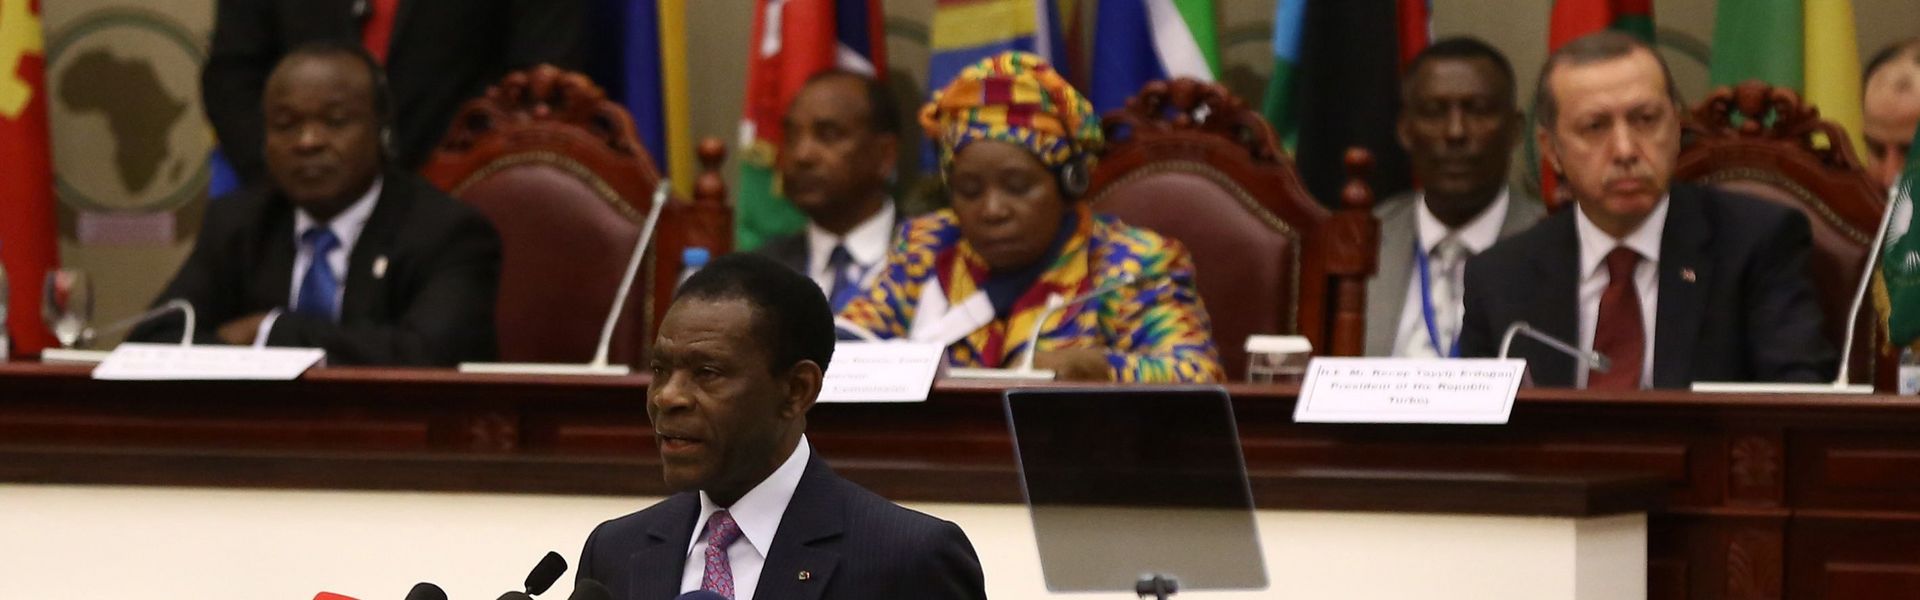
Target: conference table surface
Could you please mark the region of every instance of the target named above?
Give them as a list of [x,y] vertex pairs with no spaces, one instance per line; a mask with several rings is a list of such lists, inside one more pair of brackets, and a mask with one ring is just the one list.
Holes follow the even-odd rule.
[[[1649,592],[1652,598],[1889,598],[1920,594],[1920,400],[1890,396],[1715,394],[1657,390],[1626,392],[1524,388],[1506,425],[1374,425],[1294,423],[1294,386],[1228,384],[1257,504],[1264,508],[1314,508],[1345,501],[1357,509],[1500,514],[1598,515],[1645,503],[1651,484]],[[94,381],[87,366],[0,363],[0,482],[655,495],[665,492],[644,407],[648,375],[609,377],[460,374],[446,369],[315,368],[294,382]],[[820,404],[809,414],[809,441],[842,474],[894,500],[1018,504],[1021,493],[999,382],[941,380],[924,403]],[[1433,479],[1462,483],[1435,494]]]

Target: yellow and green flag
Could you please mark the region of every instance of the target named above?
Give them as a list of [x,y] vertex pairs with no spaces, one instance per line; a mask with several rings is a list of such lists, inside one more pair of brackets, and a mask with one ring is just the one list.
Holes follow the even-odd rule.
[[1842,125],[1856,151],[1864,151],[1859,134],[1861,130],[1860,67],[1852,0],[1746,0],[1738,2],[1721,2],[1717,8],[1709,81],[1715,86],[1730,86],[1754,79],[1801,92],[1808,103],[1818,108],[1824,118]]

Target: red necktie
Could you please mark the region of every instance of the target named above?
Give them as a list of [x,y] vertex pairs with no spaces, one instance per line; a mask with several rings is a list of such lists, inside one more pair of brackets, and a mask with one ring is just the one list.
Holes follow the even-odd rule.
[[363,45],[380,64],[384,65],[386,61],[395,17],[399,0],[367,0],[370,12],[363,25],[362,36]]
[[1609,358],[1612,368],[1606,372],[1589,371],[1588,389],[1631,390],[1638,389],[1644,360],[1645,338],[1639,295],[1634,282],[1634,270],[1641,258],[1634,250],[1621,246],[1609,253],[1605,260],[1610,279],[1600,300],[1593,341],[1593,350]]

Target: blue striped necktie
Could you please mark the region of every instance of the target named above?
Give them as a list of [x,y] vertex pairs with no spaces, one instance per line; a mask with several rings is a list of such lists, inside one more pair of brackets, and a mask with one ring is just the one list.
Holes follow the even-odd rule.
[[336,306],[339,288],[339,280],[328,260],[328,255],[341,244],[336,235],[324,226],[315,226],[302,234],[301,243],[309,249],[311,259],[300,286],[294,309],[295,313],[332,321],[337,320],[338,310]]

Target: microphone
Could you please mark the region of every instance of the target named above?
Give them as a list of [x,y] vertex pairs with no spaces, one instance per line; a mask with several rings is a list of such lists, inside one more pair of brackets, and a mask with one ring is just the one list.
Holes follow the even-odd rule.
[[612,337],[643,259],[649,248],[663,210],[669,200],[670,180],[661,179],[654,192],[650,209],[631,253],[607,316],[604,322],[593,359],[588,364],[510,363],[487,363],[465,362],[457,364],[457,371],[464,373],[556,374],[571,375],[627,375],[631,370],[625,365],[608,365],[608,358]]
[[179,345],[183,347],[191,346],[196,320],[196,312],[191,303],[183,299],[170,299],[158,306],[140,314],[116,322],[99,329],[87,328],[81,333],[80,340],[91,340],[102,334],[109,334],[133,328],[155,318],[177,311],[183,315],[184,327]]
[[1134,273],[1126,273],[1108,283],[1071,299],[1063,299],[1057,295],[1049,296],[1046,307],[1035,321],[1027,341],[1027,349],[1018,372],[1025,373],[1033,373],[1033,364],[1037,351],[1037,342],[1047,319],[1059,311],[1139,283],[1144,280]]
[[870,330],[855,323],[843,317],[836,315],[833,319],[837,334],[842,333],[849,335],[862,342],[882,342],[879,336]]
[[557,552],[549,551],[530,572],[524,582],[526,593],[530,595],[538,595],[547,591],[568,568],[568,562]]
[[652,200],[650,209],[629,260],[615,298],[603,327],[595,356],[590,365],[594,367],[607,367],[609,348],[615,326],[625,304],[640,265],[649,247],[660,216],[669,199],[670,184],[669,180],[662,178],[657,185]]
[[1868,248],[1863,270],[1858,282],[1843,329],[1845,332],[1837,375],[1831,386],[1842,390],[1847,388],[1850,381],[1850,363],[1856,332],[1855,324],[1869,288],[1873,273],[1883,248],[1896,207],[1899,203],[1900,186],[1889,189],[1889,196],[1872,243]]
[[434,584],[426,582],[422,582],[415,585],[405,597],[405,600],[448,600],[448,596],[441,588]]
[[1508,358],[1510,347],[1516,335],[1524,335],[1541,343],[1563,354],[1576,358],[1581,368],[1606,373],[1611,369],[1611,360],[1599,352],[1581,350],[1534,328],[1523,321],[1515,321],[1506,331],[1501,342],[1498,358],[1503,360]]
[[575,586],[567,600],[614,600],[611,591],[597,581],[590,579],[580,579],[575,582]]
[[674,600],[726,600],[725,596],[709,590],[696,590],[677,596]]

